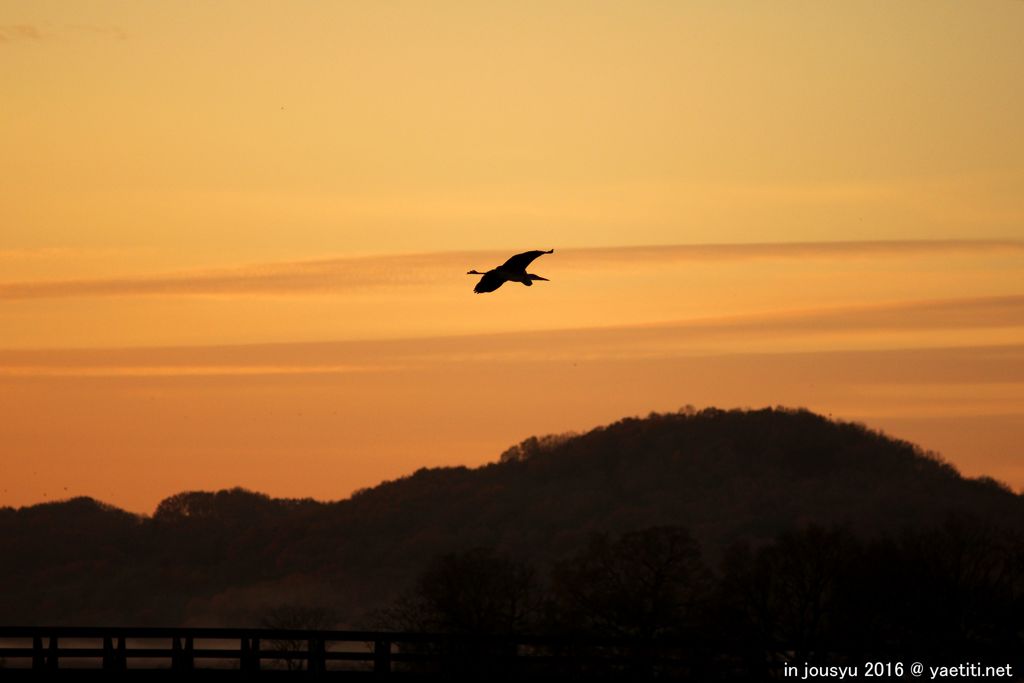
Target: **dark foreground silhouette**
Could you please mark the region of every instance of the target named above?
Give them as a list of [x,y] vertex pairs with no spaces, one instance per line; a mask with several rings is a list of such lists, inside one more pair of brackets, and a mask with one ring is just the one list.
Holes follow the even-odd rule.
[[0,628],[0,653],[21,665],[4,670],[10,678],[69,677],[100,673],[120,678],[131,677],[147,680],[153,676],[178,679],[271,678],[353,679],[363,677],[426,680],[535,680],[554,676],[561,680],[677,678],[690,668],[679,642],[557,636],[434,634],[373,631],[338,631],[184,628]]
[[[582,435],[527,439],[487,467],[424,470],[334,503],[274,499],[241,490],[183,493],[163,501],[152,517],[138,517],[85,498],[0,512],[0,624],[23,626],[261,626],[273,629],[371,628],[379,631],[491,638],[504,644],[466,654],[474,666],[495,666],[509,656],[509,637],[611,639],[624,661],[598,669],[608,674],[703,679],[765,677],[784,664],[861,666],[869,660],[949,665],[965,662],[1018,663],[1024,629],[1024,500],[988,478],[967,480],[935,456],[857,425],[832,422],[805,411],[778,410],[686,412],[626,420]],[[446,647],[428,639],[395,646],[395,652],[438,659]],[[671,649],[672,666],[641,660]]]
[[[866,541],[842,529],[804,528],[757,548],[739,544],[714,571],[704,562],[698,545],[683,528],[657,527],[618,536],[595,535],[588,545],[555,564],[546,576],[525,562],[482,548],[437,556],[403,595],[376,617],[385,630],[351,632],[319,629],[151,628],[0,627],[0,651],[11,675],[45,674],[75,666],[129,673],[159,666],[167,676],[381,676],[453,680],[533,680],[555,676],[564,680],[772,680],[808,667],[861,673],[884,666],[909,671],[912,665],[955,668],[965,664],[1010,673],[1024,671],[1021,537],[972,520],[952,519],[933,529]],[[288,617],[300,619],[303,610],[293,607]],[[306,608],[310,618],[322,618],[316,608]]]

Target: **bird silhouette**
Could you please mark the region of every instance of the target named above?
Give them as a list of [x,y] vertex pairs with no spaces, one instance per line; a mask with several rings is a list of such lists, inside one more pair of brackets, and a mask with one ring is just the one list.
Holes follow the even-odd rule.
[[542,255],[555,253],[553,249],[547,251],[535,250],[518,254],[510,258],[502,265],[483,273],[473,269],[466,274],[483,275],[475,287],[474,292],[478,294],[493,292],[508,281],[518,282],[531,287],[534,280],[549,281],[545,278],[526,272],[526,268],[537,258]]

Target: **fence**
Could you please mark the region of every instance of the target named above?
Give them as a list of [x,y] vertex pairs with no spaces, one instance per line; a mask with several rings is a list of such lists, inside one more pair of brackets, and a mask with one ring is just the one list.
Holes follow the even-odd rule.
[[328,631],[213,628],[0,627],[0,679],[19,670],[23,674],[90,669],[124,673],[164,671],[191,675],[235,672],[245,674],[293,673],[329,677],[359,673],[381,677],[412,678],[417,676],[468,674],[530,679],[541,674],[604,676],[629,672],[631,677],[673,678],[686,671],[687,656],[681,644],[626,640],[533,636],[485,636],[365,631]]

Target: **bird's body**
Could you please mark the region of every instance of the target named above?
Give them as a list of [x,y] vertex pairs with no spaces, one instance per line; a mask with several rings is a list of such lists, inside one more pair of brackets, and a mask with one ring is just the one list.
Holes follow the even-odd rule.
[[526,273],[526,268],[539,256],[553,253],[553,249],[547,251],[535,250],[518,254],[508,259],[504,264],[484,273],[473,270],[466,274],[475,274],[483,276],[474,288],[475,293],[487,293],[495,291],[506,282],[511,281],[518,282],[531,287],[534,280],[546,281],[547,279],[534,274]]

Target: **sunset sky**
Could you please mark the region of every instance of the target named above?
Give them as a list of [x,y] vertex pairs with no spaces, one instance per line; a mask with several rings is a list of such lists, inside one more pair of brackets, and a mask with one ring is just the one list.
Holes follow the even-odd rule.
[[[279,496],[334,499],[424,466],[483,464],[530,435],[585,430],[620,418],[683,407],[799,406],[880,429],[939,453],[968,476],[991,475],[1020,491],[1024,477],[1024,2],[1009,0],[570,2],[180,2],[0,0],[0,505],[24,505],[84,494],[141,513],[178,491],[241,486]],[[487,270],[519,251],[554,248],[530,268],[551,281],[474,296],[468,269]]]

